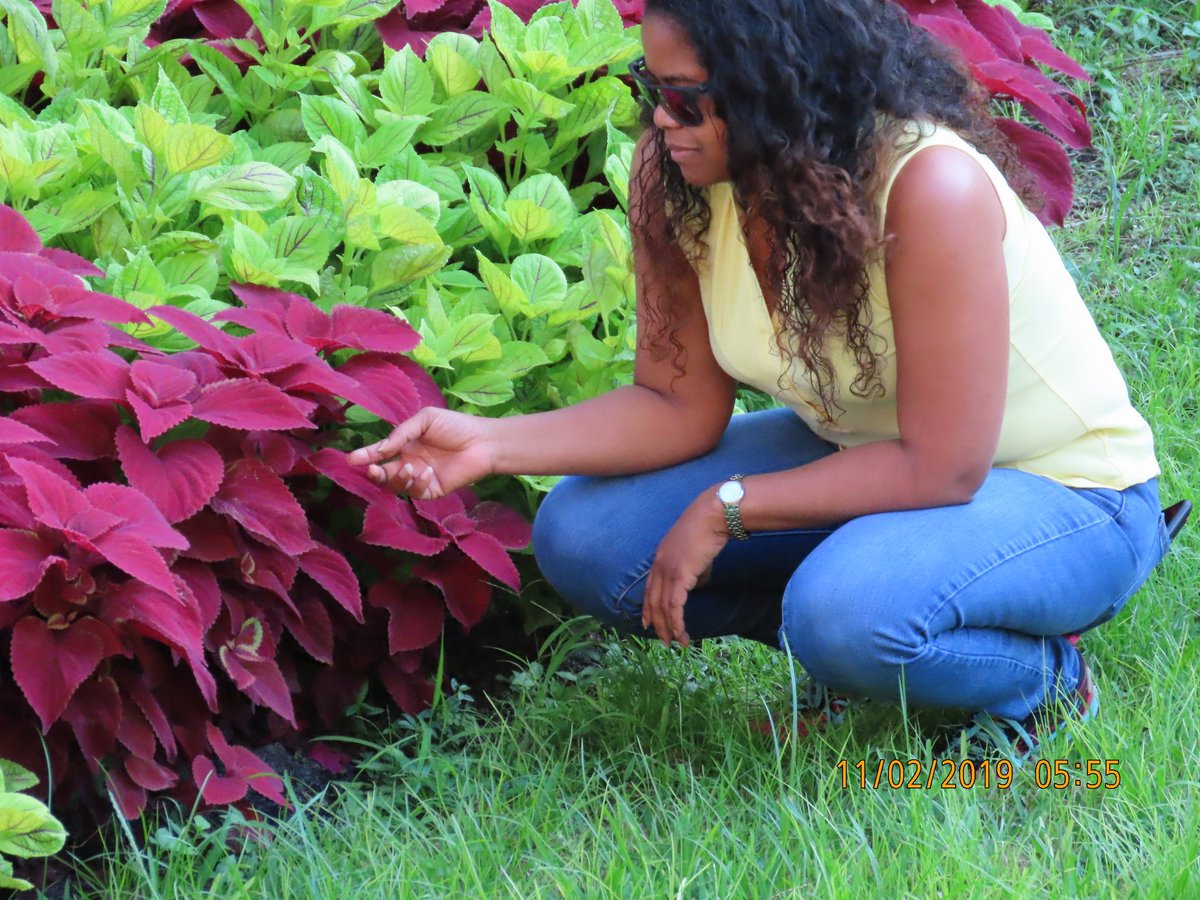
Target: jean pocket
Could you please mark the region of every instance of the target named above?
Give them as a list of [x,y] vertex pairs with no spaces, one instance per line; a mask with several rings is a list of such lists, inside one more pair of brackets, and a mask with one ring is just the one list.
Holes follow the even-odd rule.
[[1124,511],[1126,499],[1123,491],[1107,488],[1075,488],[1076,494],[1087,500],[1113,518],[1117,517]]

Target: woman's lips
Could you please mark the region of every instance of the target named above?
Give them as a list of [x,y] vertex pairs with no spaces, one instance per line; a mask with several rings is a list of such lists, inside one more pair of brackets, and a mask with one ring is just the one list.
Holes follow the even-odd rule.
[[696,148],[670,147],[668,149],[671,156],[676,162],[688,158],[697,154],[698,150]]

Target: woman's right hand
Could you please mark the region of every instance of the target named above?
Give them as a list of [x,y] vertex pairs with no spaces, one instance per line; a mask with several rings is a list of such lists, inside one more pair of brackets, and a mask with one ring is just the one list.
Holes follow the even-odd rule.
[[419,499],[437,499],[495,472],[494,459],[487,433],[488,419],[434,407],[426,407],[394,429],[388,437],[374,444],[353,451],[347,458],[351,465],[367,465],[367,475],[373,482]]

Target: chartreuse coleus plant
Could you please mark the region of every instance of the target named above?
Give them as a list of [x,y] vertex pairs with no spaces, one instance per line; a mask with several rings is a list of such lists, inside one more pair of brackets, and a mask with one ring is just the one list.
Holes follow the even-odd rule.
[[[107,277],[99,286],[142,308],[165,302],[207,315],[237,303],[230,281],[306,291],[326,309],[339,302],[394,310],[415,325],[425,339],[416,354],[457,406],[496,414],[556,406],[592,395],[629,377],[632,352],[632,286],[624,208],[637,111],[628,86],[615,75],[638,51],[637,40],[608,0],[546,5],[526,24],[504,6],[495,6],[491,37],[444,34],[431,41],[424,61],[408,50],[390,54],[382,69],[368,72],[355,54],[324,50],[287,69],[300,94],[261,94],[265,65],[242,67],[198,42],[176,42],[174,53],[191,52],[193,70],[156,48],[152,66],[131,62],[127,82],[136,98],[122,106],[63,92],[36,114],[15,104],[0,109],[7,165],[0,167],[0,189],[45,238],[97,262]],[[157,316],[155,325],[134,327],[136,336],[162,349],[183,349],[190,340]],[[131,42],[124,52],[104,51],[122,65],[140,53]],[[370,431],[370,415],[356,411],[354,425]]]
[[0,889],[30,890],[34,886],[27,881],[15,877],[12,862],[4,857],[33,858],[51,856],[63,848],[67,835],[62,825],[41,801],[22,792],[38,785],[38,778],[26,769],[5,759],[0,759]]
[[438,501],[410,503],[373,484],[332,446],[350,402],[392,422],[444,401],[434,382],[408,355],[420,338],[406,322],[378,310],[340,306],[326,313],[301,296],[258,285],[233,284],[242,305],[220,314],[240,332],[232,334],[185,310],[163,305],[150,311],[194,342],[194,350],[163,355],[117,326],[149,322],[139,308],[83,284],[100,270],[68,251],[46,248],[20,213],[0,205],[0,556],[0,672],[0,710],[0,756],[43,771],[42,735],[57,796],[93,798],[102,780],[126,816],[138,815],[151,792],[170,791],[186,803],[237,804],[251,789],[284,804],[281,782],[240,740],[293,732],[315,722],[331,723],[374,680],[404,709],[416,712],[433,694],[424,652],[438,640],[447,612],[466,627],[478,621],[488,606],[492,579],[518,590],[519,576],[506,551],[528,542],[529,525],[513,511],[464,491]]

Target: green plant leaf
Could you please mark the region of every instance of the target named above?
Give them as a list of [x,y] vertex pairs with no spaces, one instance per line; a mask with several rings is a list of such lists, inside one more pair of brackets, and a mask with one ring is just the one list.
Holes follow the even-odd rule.
[[32,797],[14,793],[0,794],[0,853],[20,857],[34,857],[54,855],[65,845],[67,835],[60,822],[52,816],[44,804]]
[[406,47],[389,58],[378,81],[381,99],[390,111],[399,115],[425,115],[435,110],[433,80],[425,65],[410,48]]
[[545,120],[558,120],[573,112],[575,108],[573,104],[537,88],[527,81],[513,78],[505,82],[498,94],[519,110],[526,120],[526,125]]
[[480,276],[502,311],[510,319],[518,315],[533,318],[534,312],[528,294],[510,275],[477,251],[477,259]]
[[245,112],[244,104],[240,98],[240,90],[242,75],[236,64],[222,53],[199,42],[190,42],[188,51],[202,72],[214,82],[221,94],[230,105],[232,118],[236,120],[242,118]]
[[440,197],[433,189],[415,181],[399,179],[377,184],[377,197],[382,211],[385,206],[393,204],[406,207],[419,213],[425,220],[434,225],[438,223],[441,213],[442,203]]
[[474,373],[458,380],[446,391],[466,402],[481,407],[495,406],[514,399],[512,377],[505,371],[493,368],[486,371]]
[[230,138],[207,126],[194,124],[170,126],[164,138],[165,151],[164,156],[168,171],[172,174],[190,172],[218,164],[229,153],[233,146]]
[[140,149],[142,145],[136,140],[133,127],[111,107],[95,101],[80,98],[77,102],[87,123],[88,140],[96,152],[115,174],[118,182],[128,190],[143,178],[140,160]]
[[420,141],[436,146],[442,146],[466,136],[488,125],[495,124],[499,113],[509,110],[508,104],[501,99],[490,94],[473,90],[459,94],[437,108],[430,120],[416,133]]
[[84,59],[87,55],[104,46],[106,42],[106,34],[103,24],[97,19],[96,14],[77,0],[52,0],[51,13],[71,55],[77,59]]
[[39,782],[38,776],[16,763],[5,759],[0,759],[0,791],[14,792],[25,791],[36,786]]
[[539,345],[525,341],[502,342],[501,349],[501,358],[493,364],[494,369],[503,373],[510,379],[514,381],[528,374],[534,369],[545,365],[549,365],[551,361],[544,349]]
[[371,288],[373,292],[388,290],[398,285],[410,283],[432,274],[440,269],[448,259],[451,251],[442,245],[436,245],[417,244],[390,248],[382,251],[374,257],[371,267]]
[[318,269],[323,266],[339,238],[325,227],[319,217],[297,216],[286,216],[271,224],[263,237],[275,257],[305,268]]
[[218,208],[228,210],[252,210],[263,211],[275,208],[291,196],[296,184],[296,179],[279,168],[267,162],[253,162],[240,165],[221,168],[198,177],[192,192],[192,197]]
[[473,89],[482,77],[481,70],[474,64],[479,55],[479,44],[466,35],[444,32],[435,36],[429,43],[426,50],[426,63],[441,86],[445,96],[449,98]]
[[378,220],[379,231],[400,243],[412,245],[427,245],[441,248],[442,241],[434,225],[418,211],[394,202],[379,203]]
[[150,100],[150,106],[157,112],[170,124],[184,124],[190,122],[190,115],[186,104],[178,89],[160,64],[158,71],[158,78],[156,86]]
[[496,47],[507,62],[514,75],[521,77],[527,73],[521,58],[521,52],[524,48],[524,36],[526,27],[517,14],[498,0],[489,0],[488,4],[491,11],[491,26],[489,34]]
[[343,101],[333,97],[302,94],[300,98],[302,122],[309,137],[314,143],[328,135],[333,137],[346,147],[353,147],[367,138],[366,130],[355,111]]
[[359,145],[357,155],[363,165],[378,169],[393,161],[403,149],[409,146],[417,129],[429,119],[425,116],[398,116],[382,110],[376,117],[382,120],[377,130],[368,137]]
[[58,56],[48,30],[45,18],[30,0],[0,0],[0,6],[7,14],[9,39],[20,63],[31,63],[39,66],[49,79],[53,79],[58,70]]
[[235,281],[274,286],[278,286],[280,275],[286,262],[275,257],[263,237],[247,226],[235,220],[232,224],[232,238],[227,242],[224,255],[225,267]]
[[538,254],[525,254],[516,258],[511,267],[510,273],[512,281],[519,286],[527,298],[531,309],[529,315],[534,316],[557,309],[562,305],[566,297],[568,285],[567,279],[561,267],[551,258]]

